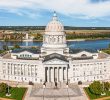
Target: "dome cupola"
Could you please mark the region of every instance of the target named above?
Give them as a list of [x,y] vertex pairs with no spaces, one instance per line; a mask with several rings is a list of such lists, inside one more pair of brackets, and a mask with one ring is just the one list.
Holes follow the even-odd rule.
[[64,28],[60,21],[59,21],[57,17],[56,12],[54,12],[52,20],[47,24],[45,31],[48,32],[63,32],[64,30]]

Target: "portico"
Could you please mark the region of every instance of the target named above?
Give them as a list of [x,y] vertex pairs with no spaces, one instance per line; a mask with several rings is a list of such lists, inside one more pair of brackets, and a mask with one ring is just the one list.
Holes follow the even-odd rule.
[[58,66],[60,67],[45,67],[45,82],[67,82],[68,78],[68,67],[62,67]]
[[68,73],[69,63],[66,57],[60,54],[54,53],[49,55],[48,55],[44,57],[43,62],[43,63],[45,70],[45,76],[44,81],[47,82],[67,82],[68,78]]

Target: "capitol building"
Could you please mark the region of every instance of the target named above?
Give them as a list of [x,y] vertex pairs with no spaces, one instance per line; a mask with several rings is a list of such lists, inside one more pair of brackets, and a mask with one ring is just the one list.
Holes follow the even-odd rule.
[[20,82],[25,82],[30,83],[28,82],[37,83],[42,83],[42,84],[46,82],[62,82],[66,83],[91,82],[95,80],[99,80],[101,81],[110,79],[110,56],[100,51],[96,51],[88,49],[79,49],[69,48],[67,45],[66,39],[66,35],[64,30],[64,26],[62,24],[58,19],[56,14],[55,12],[52,18],[52,19],[47,25],[45,29],[45,32],[43,36],[43,43],[41,47],[36,49],[30,49],[26,48],[16,49],[11,51],[4,55],[0,55],[0,79],[2,80],[6,80]]

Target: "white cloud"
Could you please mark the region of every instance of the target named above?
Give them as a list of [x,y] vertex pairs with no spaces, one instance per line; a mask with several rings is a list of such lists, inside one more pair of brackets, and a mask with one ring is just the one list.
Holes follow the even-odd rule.
[[17,14],[22,16],[23,15],[28,15],[33,18],[36,17],[37,14],[40,13],[40,10],[44,10],[43,9],[48,11],[52,11],[54,10],[62,14],[69,16],[78,16],[78,18],[87,19],[101,18],[106,16],[110,16],[110,2],[109,0],[105,2],[93,3],[89,1],[91,0],[0,0],[0,9],[3,9],[9,11],[13,13],[17,13]]

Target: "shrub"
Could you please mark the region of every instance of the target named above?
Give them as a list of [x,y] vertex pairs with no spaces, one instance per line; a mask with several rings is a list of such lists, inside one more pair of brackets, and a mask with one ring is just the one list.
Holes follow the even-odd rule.
[[89,85],[89,88],[90,92],[91,92],[96,95],[101,95],[101,94],[103,91],[102,84],[98,81],[94,81],[93,83]]
[[107,92],[110,88],[110,83],[108,82],[104,82],[104,88]]
[[0,83],[0,93],[4,92],[5,94],[7,91],[7,89],[8,85],[4,83]]

